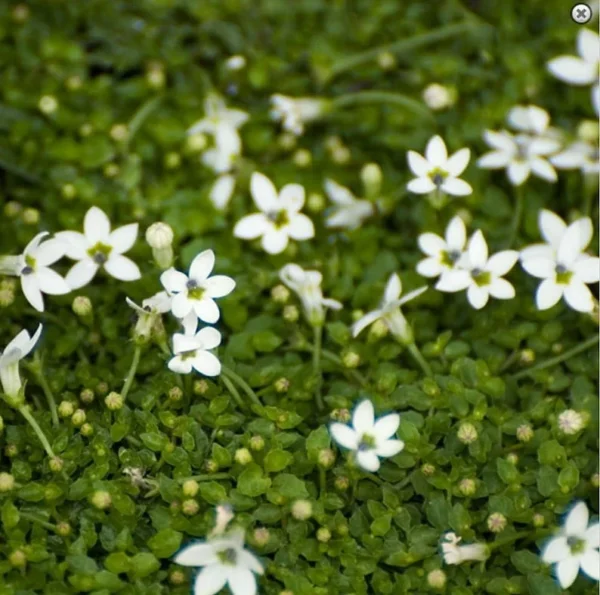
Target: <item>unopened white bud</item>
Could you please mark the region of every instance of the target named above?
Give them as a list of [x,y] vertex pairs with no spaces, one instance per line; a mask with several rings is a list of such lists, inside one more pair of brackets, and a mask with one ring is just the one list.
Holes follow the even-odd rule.
[[430,109],[436,111],[445,109],[452,106],[455,101],[454,93],[449,88],[436,83],[432,83],[425,88],[422,96],[425,103]]
[[146,240],[152,249],[154,259],[156,263],[161,269],[165,270],[171,267],[173,262],[173,251],[172,244],[174,236],[173,229],[167,224],[163,222],[156,222],[149,227],[145,233]]

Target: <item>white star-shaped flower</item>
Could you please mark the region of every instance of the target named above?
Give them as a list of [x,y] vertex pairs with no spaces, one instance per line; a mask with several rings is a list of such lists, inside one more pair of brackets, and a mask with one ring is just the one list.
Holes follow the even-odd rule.
[[563,169],[567,170],[574,169],[579,169],[583,175],[600,173],[600,162],[598,146],[583,140],[578,140],[569,145],[564,150],[549,158],[550,162],[559,169]]
[[412,331],[400,309],[401,306],[419,296],[427,290],[427,286],[422,287],[411,292],[401,298],[402,288],[401,280],[397,274],[393,273],[390,277],[387,283],[382,301],[379,308],[368,313],[353,324],[352,331],[354,338],[367,327],[376,321],[381,319],[385,324],[390,332],[402,343],[412,343]]
[[489,556],[489,551],[486,545],[479,543],[460,545],[461,538],[451,531],[442,536],[441,547],[444,562],[449,565],[455,565],[470,561],[481,561],[486,560]]
[[588,526],[589,518],[588,506],[580,500],[571,510],[565,519],[563,527],[559,534],[548,542],[544,548],[541,559],[548,564],[556,564],[555,569],[556,575],[562,588],[567,589],[573,584],[580,570],[596,581],[600,580],[600,526],[598,522]]
[[298,295],[302,302],[306,316],[310,324],[318,326],[322,324],[325,316],[324,309],[326,307],[337,310],[342,309],[342,304],[336,300],[323,297],[321,287],[322,279],[322,275],[319,271],[303,270],[299,265],[291,263],[283,267],[279,273],[280,278],[284,284]]
[[203,567],[194,580],[194,595],[215,595],[227,584],[234,595],[257,595],[257,583],[254,573],[262,575],[264,571],[260,562],[253,554],[244,548],[244,536],[243,531],[233,531],[228,535],[210,539],[205,542],[197,543],[186,546],[175,556],[174,562],[184,566]]
[[250,240],[260,237],[263,249],[270,254],[277,254],[283,252],[287,246],[290,238],[298,241],[310,239],[315,235],[314,225],[308,217],[300,212],[305,202],[305,190],[300,184],[286,184],[278,194],[274,185],[265,175],[255,172],[251,179],[251,192],[254,202],[261,212],[245,216],[236,224],[233,232],[235,237]]
[[552,307],[563,297],[569,306],[579,312],[592,312],[594,308],[594,297],[586,284],[597,283],[600,279],[600,259],[588,255],[584,252],[591,241],[593,234],[592,220],[587,217],[576,220],[567,227],[563,220],[552,212],[544,210],[540,213],[539,222],[541,233],[548,243],[529,246],[521,252],[521,265],[530,275],[543,280],[536,291],[536,305],[541,311]]
[[283,129],[297,136],[303,135],[304,129],[304,125],[321,117],[328,109],[328,101],[323,99],[305,97],[301,98],[294,98],[278,94],[271,95],[271,116],[274,120],[282,122]]
[[143,301],[141,307],[127,297],[126,301],[129,306],[137,312],[138,318],[134,332],[135,336],[145,340],[149,340],[156,325],[160,319],[162,314],[170,311],[172,298],[167,292],[161,291]]
[[41,232],[34,237],[25,248],[22,255],[8,258],[14,259],[14,273],[19,276],[23,292],[28,302],[39,312],[44,312],[43,292],[50,295],[63,295],[69,293],[71,289],[64,278],[49,267],[64,256],[68,248],[67,244],[59,239],[41,240],[48,235],[48,232]]
[[485,239],[481,231],[477,230],[469,240],[465,259],[461,263],[461,268],[444,271],[435,287],[438,291],[449,292],[458,292],[466,289],[468,301],[476,309],[482,309],[487,303],[490,296],[499,299],[512,299],[516,295],[513,285],[501,277],[510,271],[518,260],[519,252],[512,250],[505,250],[488,257],[488,247]]
[[387,415],[375,421],[373,404],[368,400],[364,400],[355,409],[352,419],[352,427],[341,423],[331,423],[330,432],[335,441],[341,446],[355,452],[358,465],[367,471],[374,472],[378,470],[380,466],[379,457],[393,457],[404,449],[403,441],[392,438],[396,433],[400,423],[400,415],[395,413]]
[[202,374],[211,377],[220,375],[221,369],[221,364],[218,358],[208,350],[214,349],[221,344],[221,335],[219,331],[212,327],[205,327],[193,336],[177,333],[173,335],[173,347],[174,357],[168,362],[168,366],[171,371],[182,374],[187,374],[191,373],[193,369]]
[[578,33],[577,42],[577,49],[579,56],[564,55],[553,59],[547,64],[548,70],[556,77],[562,81],[577,86],[583,86],[592,85],[592,102],[597,114],[600,109],[599,103],[600,93],[598,81],[600,62],[600,38],[598,33],[583,27]]
[[129,224],[111,231],[111,224],[106,214],[100,208],[93,206],[87,212],[84,219],[84,233],[69,231],[59,232],[54,236],[67,243],[66,257],[79,261],[69,271],[66,276],[66,282],[73,289],[79,289],[91,281],[99,269],[103,268],[108,274],[121,281],[133,281],[141,278],[141,274],[137,265],[123,254],[132,248],[137,238],[138,228],[138,223]]
[[419,194],[427,194],[437,191],[456,196],[464,196],[472,193],[472,187],[466,182],[458,178],[466,170],[470,157],[470,150],[466,148],[461,149],[448,158],[446,146],[442,138],[438,134],[429,140],[425,152],[425,157],[414,151],[408,151],[407,156],[409,168],[417,177],[408,183],[407,188],[411,192]]
[[18,397],[22,387],[19,370],[19,362],[31,352],[36,344],[42,332],[42,325],[40,324],[32,338],[26,330],[22,330],[6,347],[0,356],[0,382],[2,385],[3,393],[9,397],[14,398]]
[[173,296],[170,309],[175,317],[184,319],[193,311],[199,319],[211,324],[217,322],[220,316],[219,309],[214,299],[223,297],[231,293],[236,285],[233,279],[224,275],[218,275],[210,276],[215,264],[215,253],[209,249],[197,255],[190,265],[189,276],[172,268],[162,273],[160,280],[166,291]]
[[338,228],[355,229],[361,226],[364,220],[373,215],[374,211],[374,207],[373,203],[367,200],[357,199],[349,189],[328,178],[324,184],[325,191],[330,199],[334,204],[331,214],[327,216],[325,224],[327,228]]
[[419,249],[428,256],[418,263],[416,269],[419,274],[425,277],[432,278],[441,275],[444,271],[459,267],[464,259],[466,240],[466,230],[464,222],[459,216],[455,216],[449,223],[445,232],[445,239],[436,234],[429,232],[420,235],[418,239]]

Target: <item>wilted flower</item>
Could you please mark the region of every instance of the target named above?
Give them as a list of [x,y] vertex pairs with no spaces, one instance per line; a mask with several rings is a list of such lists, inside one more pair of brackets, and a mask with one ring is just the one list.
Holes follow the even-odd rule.
[[293,98],[279,94],[275,94],[271,96],[271,115],[274,120],[282,122],[284,130],[292,133],[297,136],[303,135],[304,129],[304,125],[309,122],[313,121],[325,114],[328,109],[328,101],[324,99],[303,97],[304,98]]
[[168,366],[171,371],[182,374],[187,374],[191,373],[193,369],[206,376],[218,376],[221,371],[221,364],[218,358],[208,350],[216,348],[221,342],[221,334],[215,328],[209,327],[205,327],[193,336],[177,333],[173,335],[173,347],[174,357],[169,361]]
[[161,315],[167,312],[171,309],[171,298],[167,292],[162,291],[149,298],[143,300],[141,308],[127,296],[126,300],[127,304],[138,313],[138,319],[134,331],[135,336],[147,341],[151,338],[155,325],[160,322]]
[[349,189],[340,185],[337,182],[327,179],[324,184],[325,191],[330,199],[335,205],[331,214],[327,216],[325,226],[332,228],[339,228],[354,229],[360,227],[364,220],[373,215],[374,211],[374,206],[372,202],[356,198]]
[[441,547],[444,560],[446,564],[451,565],[460,564],[467,561],[481,561],[486,560],[489,556],[489,551],[486,545],[480,543],[476,543],[464,545],[459,545],[462,539],[452,532],[448,532],[442,538]]

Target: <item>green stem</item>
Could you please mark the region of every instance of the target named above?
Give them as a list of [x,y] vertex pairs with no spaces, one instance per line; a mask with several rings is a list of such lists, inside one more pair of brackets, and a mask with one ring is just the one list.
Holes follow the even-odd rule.
[[262,409],[262,404],[260,400],[254,391],[244,379],[232,370],[226,366],[222,366],[222,373],[227,376],[233,381],[237,383],[242,390],[250,399],[254,404]]
[[53,426],[58,426],[59,424],[56,401],[43,372],[42,361],[37,350],[34,355],[34,365],[30,368],[33,372],[39,385],[40,385],[46,397],[51,414]]
[[583,214],[587,216],[591,216],[592,204],[592,200],[597,198],[598,190],[598,182],[597,175],[591,174],[583,174],[583,188],[584,196],[583,209]]
[[313,325],[314,337],[314,347],[312,360],[313,372],[316,378],[315,395],[316,404],[319,410],[323,410],[324,406],[321,393],[322,383],[321,363],[322,337],[322,333],[323,329],[321,325]]
[[514,542],[522,538],[530,535],[532,531],[523,531],[514,533],[505,537],[488,544],[488,547],[492,550],[496,549],[503,546]]
[[231,479],[230,475],[226,473],[216,473],[212,474],[206,474],[187,477],[178,479],[177,481],[182,484],[189,480],[193,480],[199,482],[218,480],[226,480]]
[[19,515],[22,519],[37,523],[43,527],[54,532],[58,531],[56,525],[47,522],[32,514],[25,512],[20,511]]
[[136,345],[134,353],[132,362],[129,369],[128,374],[125,380],[121,393],[123,399],[124,401],[130,389],[132,384],[139,364],[141,353],[141,345]]
[[585,351],[600,341],[600,335],[596,335],[560,355],[556,356],[527,369],[515,374],[510,377],[514,380],[524,377],[536,372],[558,364],[569,359],[573,356]]
[[319,476],[320,496],[323,497],[326,493],[326,471],[323,467],[319,467]]
[[18,409],[23,416],[28,422],[36,434],[48,456],[52,458],[56,457],[49,442],[46,436],[41,428],[29,410],[25,405],[21,405]]
[[423,371],[427,376],[433,376],[432,371],[429,365],[422,355],[415,343],[410,343],[406,345],[407,349],[413,358],[419,365]]
[[511,248],[515,242],[520,226],[522,216],[524,199],[523,192],[523,185],[515,186],[515,206],[509,234],[509,238],[507,248]]
[[231,394],[238,405],[241,409],[246,409],[246,405],[243,400],[239,392],[235,386],[229,378],[225,374],[221,374],[221,379],[223,383]]
[[132,140],[145,121],[158,106],[162,100],[162,96],[155,96],[147,101],[138,109],[129,122],[127,127],[128,133],[127,138],[123,146],[125,151]]
[[[343,369],[344,373],[350,376],[364,388],[368,385],[367,379],[362,374],[356,370],[348,369],[343,365],[341,358],[334,353],[323,348],[321,351],[322,358],[331,362],[337,365]],[[295,350],[313,353],[314,351],[314,346],[309,345],[305,347],[297,348]]]
[[404,108],[421,117],[431,119],[433,118],[431,112],[424,106],[422,102],[398,93],[387,91],[365,90],[343,95],[332,100],[330,106],[332,111],[347,107],[356,105],[380,103],[386,105],[395,105]]

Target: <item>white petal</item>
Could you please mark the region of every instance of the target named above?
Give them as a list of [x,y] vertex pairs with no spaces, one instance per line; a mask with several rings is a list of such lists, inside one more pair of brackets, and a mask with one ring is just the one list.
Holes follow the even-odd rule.
[[600,580],[600,551],[593,549],[595,550],[590,549],[582,554],[579,561],[582,569],[589,577],[597,581]]
[[194,591],[193,595],[217,595],[225,585],[227,581],[226,569],[220,564],[213,564],[203,568],[201,572],[196,576],[194,584]]
[[8,344],[0,357],[0,367],[5,367],[22,359],[28,355],[35,346],[41,334],[43,326],[39,323],[38,327],[32,337],[30,338],[29,333],[25,330],[20,331]]
[[556,568],[556,574],[560,584],[563,589],[570,587],[575,580],[579,571],[579,563],[577,559],[572,556],[557,563]]
[[45,236],[49,235],[49,232],[44,231],[35,235],[26,246],[22,254],[28,255],[35,256],[36,251]]
[[573,85],[586,85],[591,84],[596,80],[597,74],[597,69],[596,65],[585,61],[579,58],[572,56],[560,56],[550,61],[547,65],[548,69],[556,78]]
[[463,251],[466,243],[466,228],[463,220],[458,216],[454,216],[446,228],[445,236],[446,242],[449,250]]
[[262,213],[267,213],[271,211],[279,210],[280,206],[278,200],[278,195],[275,187],[269,178],[258,172],[253,172],[251,179],[251,184],[250,188],[253,199],[256,205]]
[[589,242],[591,238],[591,220],[588,218],[582,218],[569,225],[562,238],[557,251],[557,258],[558,262],[569,268],[575,261]]
[[533,173],[537,176],[548,181],[553,182],[557,181],[557,174],[555,170],[549,162],[539,157],[535,157],[530,160],[530,166]]
[[99,267],[91,258],[86,258],[76,263],[68,272],[65,278],[68,285],[74,290],[78,289],[88,284],[94,277]]
[[398,300],[395,305],[399,307],[415,299],[423,293],[427,291],[428,286],[422,286],[422,287],[407,293]]
[[596,548],[600,548],[600,523],[595,523],[586,529],[585,536],[586,541],[589,547]]
[[576,236],[578,242],[580,251],[583,251],[588,246],[592,239],[593,235],[593,225],[590,217],[583,217],[573,222],[567,229],[567,231],[572,227],[577,229],[572,233],[571,237],[575,238]]
[[243,566],[258,574],[264,574],[264,569],[262,565],[258,559],[250,552],[244,549],[240,549],[237,553],[238,553],[238,563]]
[[215,253],[209,249],[198,254],[193,260],[190,266],[189,277],[200,284],[208,278],[214,267],[215,261]]
[[357,450],[360,437],[353,429],[346,425],[339,423],[332,423],[330,426],[330,433],[334,440],[341,446],[348,449],[353,450]]
[[58,239],[51,239],[42,243],[35,251],[36,266],[48,266],[53,264],[62,258],[67,253],[68,245],[66,241]]
[[402,451],[404,447],[404,442],[396,439],[390,440],[385,440],[375,448],[375,454],[380,457],[392,457]]
[[340,302],[336,300],[328,298],[324,298],[321,300],[321,304],[326,307],[335,310],[340,310],[343,308],[343,304]]
[[384,303],[388,303],[396,300],[400,297],[402,290],[402,286],[401,281],[397,273],[393,273],[389,278],[384,292]]
[[143,300],[142,305],[144,307],[150,307],[152,311],[158,312],[162,314],[168,312],[171,308],[171,296],[165,291],[160,291],[155,294],[149,298]]
[[542,209],[539,214],[538,221],[539,226],[542,237],[555,249],[557,249],[564,234],[567,228],[566,224],[561,217],[551,211],[546,209]]
[[441,186],[441,190],[447,194],[455,196],[465,196],[471,194],[473,191],[472,187],[466,182],[457,178],[449,177],[444,180]]
[[313,223],[310,218],[303,214],[298,213],[292,215],[287,230],[287,232],[292,239],[297,240],[306,240],[314,237],[315,233],[315,229]]
[[91,246],[99,242],[107,245],[110,232],[110,221],[105,213],[97,207],[93,206],[87,212],[84,218],[84,234]]
[[208,350],[213,349],[219,346],[221,342],[222,338],[221,333],[216,329],[212,327],[205,327],[198,332],[196,336],[196,340],[198,340],[202,346],[203,349]]
[[432,180],[426,177],[412,179],[407,185],[407,189],[411,192],[418,194],[427,194],[433,192],[436,188],[436,186]]
[[235,184],[236,180],[234,176],[229,174],[225,174],[218,177],[212,186],[209,193],[209,198],[214,206],[218,210],[224,210],[229,203],[235,188]]
[[197,331],[198,323],[198,318],[196,314],[192,308],[187,315],[180,320],[185,335],[195,335]]
[[496,278],[487,286],[487,290],[491,296],[497,299],[513,299],[515,296],[515,290],[512,284],[504,279],[500,278]]
[[270,254],[278,254],[284,251],[288,244],[288,236],[285,230],[281,230],[273,227],[263,235],[261,243],[262,246],[265,251]]
[[537,258],[541,258],[555,262],[555,251],[553,247],[547,244],[543,244],[534,244],[526,247],[521,250],[520,255],[521,260],[524,262],[528,260]]
[[542,555],[542,559],[545,563],[550,564],[556,563],[571,556],[571,552],[567,542],[567,538],[563,536],[557,536],[549,541],[545,547]]
[[429,163],[435,167],[441,167],[445,168],[448,157],[445,144],[442,138],[438,134],[429,140],[425,152],[425,157]]
[[558,140],[545,137],[546,138],[535,138],[528,143],[527,148],[527,152],[531,159],[539,158],[541,156],[547,156],[560,150],[561,144]]
[[545,310],[554,306],[561,298],[563,294],[564,285],[559,285],[554,281],[556,280],[548,278],[541,282],[536,292],[536,304],[539,310]]
[[201,341],[195,336],[191,336],[187,334],[175,333],[172,338],[173,346],[173,352],[176,354],[180,354],[186,352],[190,352],[198,350],[202,347]]
[[414,174],[419,178],[427,177],[428,173],[432,168],[431,164],[422,156],[418,153],[414,151],[408,151],[407,155],[407,159],[409,167]]
[[353,337],[357,337],[364,329],[377,320],[381,318],[382,314],[381,310],[375,310],[366,314],[353,324],[352,331]]
[[418,236],[418,244],[421,251],[427,255],[433,257],[439,257],[440,253],[446,251],[447,248],[446,243],[441,237],[436,234],[430,232],[426,232]]
[[518,186],[522,184],[526,181],[530,174],[530,166],[528,162],[520,161],[513,161],[508,165],[507,173],[509,180],[514,186]]
[[185,318],[193,309],[193,302],[188,297],[187,292],[181,292],[173,296],[171,303],[171,310],[174,316],[178,318]]
[[377,456],[373,450],[363,451],[359,450],[356,454],[356,458],[359,466],[365,470],[371,472],[376,472],[380,467],[380,462]]
[[370,433],[373,431],[374,421],[374,410],[372,402],[368,399],[362,401],[356,408],[352,417],[352,425],[356,432],[360,435],[364,433]]
[[505,131],[499,132],[489,130],[485,130],[483,136],[488,145],[495,149],[505,153],[514,153],[516,150],[516,146],[513,135]]
[[298,184],[286,184],[281,190],[279,194],[279,200],[281,207],[285,208],[287,211],[295,213],[301,210],[304,205],[305,199],[305,192],[304,187]]
[[177,355],[168,361],[168,368],[172,371],[176,373],[183,374],[187,374],[191,373],[192,369],[191,359],[189,357],[184,359],[181,355]]
[[466,168],[469,162],[470,158],[470,150],[467,148],[463,148],[453,154],[448,160],[446,164],[446,169],[449,174],[454,177],[460,176]]
[[554,260],[547,258],[534,257],[523,259],[521,264],[525,271],[534,277],[543,279],[554,278],[555,274],[556,264]]
[[137,265],[133,261],[126,257],[119,254],[115,254],[111,253],[110,257],[104,265],[104,269],[112,276],[117,279],[123,281],[133,281],[141,278],[141,273]]
[[21,275],[21,284],[22,290],[27,300],[37,311],[42,312],[44,311],[44,303],[43,298],[36,275],[30,274],[32,275]]
[[216,563],[218,558],[212,545],[205,543],[197,543],[186,547],[179,551],[174,558],[173,562],[180,565],[198,567]]
[[375,423],[373,432],[377,441],[384,441],[392,437],[396,432],[400,424],[400,415],[393,413],[394,414],[389,414],[378,419]]
[[585,156],[580,150],[566,148],[566,150],[550,157],[550,161],[555,167],[566,170],[575,169],[582,167],[585,161]]
[[324,187],[327,194],[331,201],[339,205],[349,206],[354,204],[355,200],[354,196],[348,188],[344,187],[332,180],[326,179],[324,183]]
[[81,260],[89,257],[87,251],[90,245],[84,234],[78,232],[70,231],[63,231],[55,234],[55,238],[56,238],[67,243],[65,254],[66,256],[74,260]]
[[36,270],[36,275],[40,290],[44,293],[51,295],[63,295],[68,293],[72,290],[63,277],[48,267],[42,267]]
[[600,114],[600,85],[597,84],[592,87],[591,94],[591,99],[594,110],[598,117]]
[[479,168],[490,169],[500,169],[508,166],[512,159],[512,154],[504,151],[492,151],[485,154],[476,161]]
[[433,278],[439,276],[443,271],[447,269],[439,260],[433,257],[429,257],[420,261],[417,265],[416,268],[417,273],[424,277]]
[[200,300],[191,300],[195,312],[199,319],[210,324],[216,323],[220,317],[220,311],[215,301],[208,297],[204,297]]
[[212,377],[217,376],[221,373],[221,364],[218,358],[213,354],[207,351],[201,351],[196,354],[196,356],[190,359],[192,366],[200,373],[206,376]]
[[176,293],[186,291],[186,285],[189,279],[185,274],[173,268],[170,268],[162,273],[160,277],[160,282],[168,293]]
[[136,241],[139,227],[138,223],[133,223],[118,228],[111,232],[108,239],[108,244],[113,247],[113,251],[118,254],[122,254],[128,251],[132,248]]
[[481,230],[476,230],[469,241],[467,249],[470,265],[471,263],[471,268],[478,268],[482,269],[485,267],[488,260],[488,247],[484,236]]
[[573,270],[578,279],[585,283],[597,283],[600,279],[600,259],[597,257],[585,257],[580,260],[576,261],[573,266]]
[[239,220],[234,227],[233,234],[237,238],[250,240],[255,239],[265,234],[268,230],[272,228],[272,225],[268,218],[262,213],[255,213],[246,216]]
[[583,283],[572,280],[570,284],[565,287],[564,292],[564,299],[570,307],[577,311],[586,313],[594,311],[594,299],[592,294],[588,287]]
[[597,65],[600,60],[600,38],[598,33],[584,27],[579,30],[577,41],[577,47],[579,55],[586,61],[592,64],[596,64]]
[[206,280],[204,284],[206,295],[212,298],[220,298],[228,295],[235,289],[236,283],[232,278],[224,275],[215,275]]
[[126,297],[125,300],[127,304],[139,314],[143,315],[147,314],[147,311],[145,310],[128,297]]
[[233,595],[255,595],[257,591],[256,578],[249,569],[238,567],[232,567],[228,569],[228,583]]
[[519,257],[519,252],[515,250],[505,250],[492,255],[487,262],[485,269],[493,274],[493,275],[501,277],[507,274],[515,265]]
[[474,283],[469,286],[467,293],[467,298],[470,303],[474,308],[478,310],[483,308],[487,303],[489,299],[489,292],[487,287],[480,287]]
[[444,292],[458,292],[464,290],[471,284],[472,280],[470,273],[464,270],[448,270],[443,272],[435,287],[436,290]]

